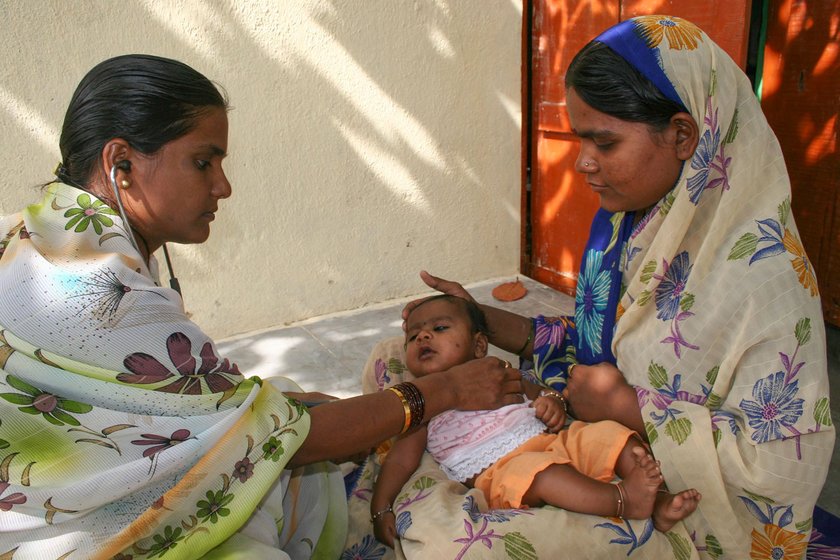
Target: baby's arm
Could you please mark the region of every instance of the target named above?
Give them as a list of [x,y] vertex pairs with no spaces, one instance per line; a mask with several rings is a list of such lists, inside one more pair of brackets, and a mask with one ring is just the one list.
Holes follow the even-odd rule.
[[563,397],[559,392],[543,387],[527,380],[523,379],[522,383],[525,394],[533,401],[532,406],[535,410],[535,415],[539,419],[546,425],[547,431],[554,433],[558,432],[564,427],[566,419],[566,405]]
[[387,454],[380,473],[375,483],[370,508],[376,538],[381,542],[393,548],[396,535],[395,516],[392,510],[393,503],[403,486],[418,467],[427,443],[427,429],[424,425],[417,429],[409,432],[398,438]]

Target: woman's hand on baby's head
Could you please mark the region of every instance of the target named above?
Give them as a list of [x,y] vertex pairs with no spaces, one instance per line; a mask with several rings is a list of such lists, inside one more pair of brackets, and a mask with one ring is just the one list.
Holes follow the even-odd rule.
[[[433,276],[424,270],[419,273],[421,278],[429,287],[442,293],[475,302],[471,295],[465,290],[461,284]],[[413,300],[407,304],[402,311],[402,316],[403,322],[402,326],[404,331],[406,330],[406,321],[412,310],[423,302],[429,298],[425,297]]]

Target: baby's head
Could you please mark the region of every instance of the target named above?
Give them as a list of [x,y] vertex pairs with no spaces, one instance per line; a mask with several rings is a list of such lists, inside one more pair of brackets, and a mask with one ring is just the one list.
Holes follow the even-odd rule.
[[472,359],[484,357],[487,353],[488,345],[488,328],[486,319],[481,309],[474,303],[461,298],[447,295],[438,295],[425,300],[412,310],[406,320],[406,363],[410,372],[417,377],[444,370]]

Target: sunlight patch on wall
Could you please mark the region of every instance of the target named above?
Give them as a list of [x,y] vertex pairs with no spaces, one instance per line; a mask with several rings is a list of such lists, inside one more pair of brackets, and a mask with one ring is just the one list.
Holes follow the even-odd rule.
[[453,59],[455,56],[455,51],[451,43],[442,30],[433,25],[429,31],[429,38],[432,45],[441,56],[448,59]]
[[0,107],[8,113],[20,126],[22,130],[29,132],[34,139],[45,149],[51,153],[55,150],[60,133],[58,129],[52,126],[34,109],[28,106],[25,101],[17,98],[0,83]]
[[501,92],[497,92],[497,96],[506,113],[511,119],[513,123],[518,130],[521,130],[522,108],[519,101],[513,99]]
[[142,0],[145,10],[163,26],[178,37],[192,49],[204,56],[210,58],[218,55],[214,37],[223,37],[227,40],[235,40],[234,34],[237,29],[224,25],[226,19],[225,14],[214,8],[207,2],[161,2],[154,0]]
[[[251,21],[243,22],[243,26],[252,33],[252,38],[267,56],[287,66],[288,60],[282,60],[292,52],[319,73],[350,106],[354,108],[383,139],[394,145],[394,152],[411,150],[415,156],[436,170],[443,170],[446,166],[445,158],[438,149],[434,138],[419,121],[384,91],[377,83],[334,36],[316,21],[309,12],[311,8],[295,3],[284,4],[284,21],[296,23],[285,28],[278,34],[276,29],[258,25]],[[240,17],[257,17],[249,13],[241,13]]]
[[383,149],[372,141],[365,138],[360,134],[334,119],[334,124],[344,138],[357,155],[366,165],[368,170],[393,191],[426,213],[430,212],[429,202],[409,170],[400,161],[396,155]]

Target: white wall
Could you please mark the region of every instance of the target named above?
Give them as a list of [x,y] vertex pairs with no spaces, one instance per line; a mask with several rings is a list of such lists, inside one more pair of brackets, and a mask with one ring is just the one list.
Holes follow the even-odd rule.
[[276,0],[272,1],[176,0],[4,0],[0,7],[0,214],[11,213],[38,197],[37,185],[49,180],[59,157],[58,138],[66,105],[79,79],[97,62],[120,53],[143,52],[181,59],[225,87],[231,100],[229,155],[225,166],[234,188],[233,198],[223,201],[209,241],[201,246],[172,246],[171,252],[189,310],[210,335],[221,337],[424,291],[416,273],[421,268],[467,282],[514,274],[520,260],[521,0]]

